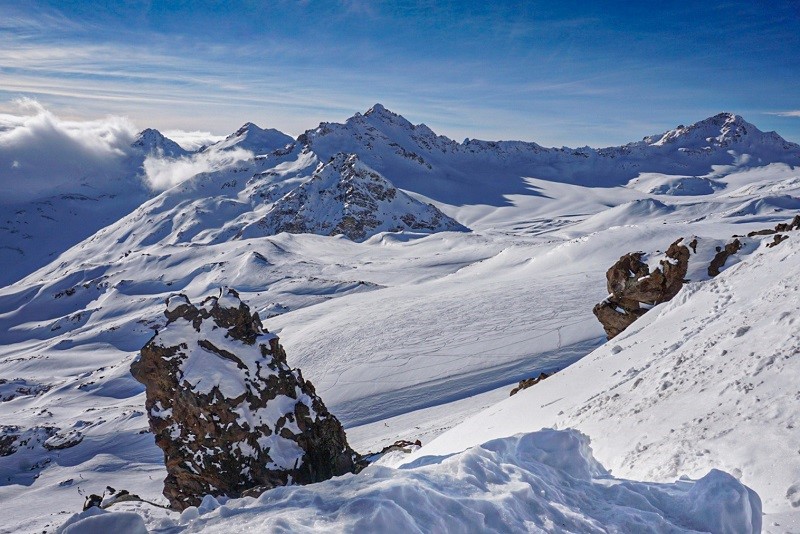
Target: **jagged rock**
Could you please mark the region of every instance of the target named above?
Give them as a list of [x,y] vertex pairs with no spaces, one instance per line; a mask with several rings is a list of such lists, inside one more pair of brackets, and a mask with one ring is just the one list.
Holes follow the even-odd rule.
[[[682,238],[672,243],[666,252],[664,260],[660,260],[659,267],[650,272],[649,267],[644,261],[645,254],[641,251],[623,255],[606,273],[609,296],[593,307],[593,312],[603,326],[608,338],[612,339],[624,330],[655,305],[671,300],[688,280],[687,273],[693,271],[692,280],[718,276],[730,257],[744,248],[747,243],[753,246],[753,242],[741,236],[734,236],[733,240],[723,245],[713,246],[713,240],[700,242],[695,238],[688,242]],[[780,233],[800,229],[800,215],[796,215],[791,222],[778,224],[775,228],[749,232],[747,238],[774,234],[773,240],[765,246],[772,248],[789,237]]]
[[514,395],[520,391],[528,388],[534,385],[551,376],[554,373],[546,373],[542,372],[536,377],[525,379],[519,382],[518,386],[512,389],[510,393],[510,397]]
[[27,396],[38,396],[48,391],[52,386],[44,384],[33,382],[29,380],[17,378],[12,380],[0,379],[0,402],[4,402],[12,400],[18,397]]
[[47,439],[43,444],[44,448],[50,451],[57,450],[61,450],[73,447],[81,443],[83,439],[83,434],[75,429],[69,430],[64,433],[56,433]]
[[246,238],[281,233],[312,233],[322,235],[334,235],[341,234],[354,241],[362,241],[380,232],[411,231],[420,232],[465,231],[469,230],[430,204],[424,204],[399,190],[383,176],[362,163],[355,154],[338,153],[328,162],[319,166],[310,180],[281,197],[258,222],[251,224],[242,231],[241,237]]
[[99,495],[95,494],[90,494],[92,495],[87,496],[84,503],[83,508],[83,512],[93,507],[100,507],[103,499],[103,497]]
[[716,247],[717,253],[712,260],[707,271],[709,276],[714,277],[720,273],[720,269],[731,255],[737,252],[742,248],[742,244],[739,239],[735,239],[724,247]]
[[666,258],[659,262],[660,266],[650,272],[649,266],[641,260],[645,257],[643,252],[630,253],[623,256],[606,272],[607,287],[610,294],[608,298],[595,306],[593,312],[602,324],[609,340],[615,337],[653,306],[669,300],[675,296],[683,285],[688,269],[688,262],[691,254],[690,247],[695,251],[697,243],[695,239],[686,246],[682,237],[670,245],[665,254]]
[[198,306],[193,305],[185,295],[169,297],[166,311],[167,325],[141,349],[141,357],[130,367],[133,376],[146,386],[146,406],[157,445],[163,449],[168,473],[163,492],[173,508],[180,510],[199,503],[205,494],[236,497],[292,483],[312,483],[356,470],[355,453],[348,445],[343,428],[297,369],[291,369],[277,337],[265,331],[257,313],[252,313],[233,289],[222,289],[218,297],[208,297]]
[[788,236],[781,234],[776,234],[773,239],[774,240],[766,245],[769,249],[776,246],[785,240],[788,239]]
[[362,456],[360,460],[362,465],[365,466],[375,462],[388,453],[399,452],[405,454],[409,454],[417,450],[422,446],[422,442],[418,439],[413,441],[402,439],[396,441],[392,444],[384,447],[378,452],[368,453]]
[[0,435],[0,457],[9,456],[17,451],[17,441],[20,436],[21,435],[12,431],[19,427],[1,427],[0,431],[3,431]]
[[800,229],[800,215],[796,215],[790,223],[780,223],[773,229],[766,229],[755,231],[750,232],[746,235],[749,237],[775,234],[781,232],[786,232]]

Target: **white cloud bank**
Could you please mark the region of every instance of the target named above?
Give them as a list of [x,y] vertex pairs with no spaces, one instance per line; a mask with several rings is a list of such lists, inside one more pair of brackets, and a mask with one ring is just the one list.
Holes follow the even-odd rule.
[[162,133],[170,139],[174,141],[187,151],[194,151],[198,150],[204,146],[208,146],[226,138],[223,136],[215,135],[207,131],[166,130]]
[[198,174],[221,170],[253,157],[252,152],[238,148],[232,150],[222,151],[210,151],[177,158],[166,158],[156,155],[147,156],[143,165],[146,180],[149,187],[156,191],[162,191],[170,188]]
[[[153,192],[163,191],[199,173],[220,170],[252,157],[252,153],[239,149],[221,152],[210,151],[179,158],[167,158],[155,153],[147,155],[131,148],[139,130],[128,118],[116,116],[90,121],[75,121],[63,120],[32,99],[25,98],[14,101],[18,114],[0,113],[0,183],[3,193],[0,197],[0,204],[10,204],[29,201],[62,193],[82,193],[90,196],[103,192],[124,193],[145,186]],[[178,143],[191,150],[213,143],[221,138],[206,132],[187,132],[176,130],[170,132]]]
[[121,117],[110,117],[94,121],[72,121],[62,120],[31,99],[21,99],[14,102],[22,114],[0,114],[0,184],[5,192],[2,196],[4,202],[23,201],[63,191],[79,192],[83,184],[90,187],[95,187],[110,179],[124,177],[131,143],[136,136],[136,129],[129,120]]

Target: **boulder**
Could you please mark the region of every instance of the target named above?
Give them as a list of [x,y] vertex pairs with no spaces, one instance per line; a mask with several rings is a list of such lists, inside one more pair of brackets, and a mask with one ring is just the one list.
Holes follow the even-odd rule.
[[300,371],[289,367],[278,337],[264,329],[257,313],[252,313],[234,289],[222,288],[218,296],[207,298],[195,307],[184,294],[174,295],[167,300],[167,325],[142,348],[140,357],[131,367],[132,376],[146,386],[146,405],[151,430],[164,453],[167,472],[163,492],[174,509],[181,510],[200,503],[204,495],[239,497],[245,494],[254,495],[276,486],[312,483],[355,471],[357,455],[348,445],[342,425],[327,409],[310,382],[304,380]]
[[623,255],[606,273],[609,297],[594,307],[593,312],[602,324],[609,340],[615,337],[653,306],[671,299],[678,293],[684,283],[691,253],[690,247],[695,250],[698,242],[694,240],[685,245],[683,237],[670,245],[664,259],[660,260],[659,265],[651,272],[649,267],[643,260],[644,252],[636,252]]
[[510,393],[510,397],[514,395],[520,391],[528,388],[532,386],[537,384],[543,380],[551,376],[554,373],[547,373],[541,372],[537,377],[533,377],[526,379],[521,380],[518,384],[518,386],[512,389]]
[[778,224],[774,228],[749,232],[746,236],[734,236],[730,242],[681,238],[671,244],[658,266],[651,273],[643,252],[634,252],[622,256],[606,273],[609,296],[593,307],[593,312],[603,326],[608,339],[615,337],[655,305],[671,300],[690,279],[696,281],[717,276],[731,257],[746,248],[745,253],[754,250],[756,245],[751,237],[772,236],[772,241],[765,245],[769,248],[776,246],[789,237],[783,233],[800,229],[800,215],[796,215],[791,222]]
[[717,247],[717,253],[712,260],[707,270],[709,277],[714,277],[718,275],[722,266],[726,263],[727,259],[733,254],[737,252],[742,248],[742,244],[738,238],[723,247]]

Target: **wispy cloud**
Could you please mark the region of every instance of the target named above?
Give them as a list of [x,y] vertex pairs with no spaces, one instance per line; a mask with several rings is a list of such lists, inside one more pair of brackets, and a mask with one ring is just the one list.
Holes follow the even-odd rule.
[[788,111],[771,112],[767,112],[768,115],[772,115],[784,117],[796,117],[800,118],[800,110],[786,110]]
[[143,166],[147,183],[154,191],[162,191],[170,188],[198,174],[208,172],[221,170],[232,166],[239,162],[253,158],[253,152],[237,148],[232,150],[222,152],[218,151],[209,151],[178,158],[166,158],[156,155],[147,156]]
[[179,144],[183,149],[190,151],[195,151],[204,146],[208,146],[223,139],[226,136],[215,135],[210,132],[196,130],[192,131],[176,130],[166,130],[162,132],[165,136]]
[[[740,32],[751,25],[740,16],[706,7],[692,8],[693,18],[686,19],[688,8],[612,10],[588,6],[579,13],[560,5],[412,1],[382,4],[365,0],[281,0],[265,10],[259,2],[244,2],[236,5],[130,2],[108,7],[102,2],[66,3],[44,0],[34,6],[2,0],[5,4],[0,22],[0,102],[22,95],[34,96],[60,114],[68,117],[123,114],[148,127],[228,133],[248,120],[295,135],[323,120],[342,120],[378,101],[448,136],[523,138],[546,144],[610,144],[629,141],[631,133],[619,129],[623,115],[661,130],[728,108],[741,113],[765,108],[762,95],[789,95],[798,75],[782,67],[775,76],[775,66],[794,61],[785,44],[776,52],[774,43],[795,43],[800,32],[775,22],[786,14],[780,9],[759,19],[759,31]],[[707,42],[726,42],[729,32],[742,37],[742,53],[734,63]],[[724,33],[709,33],[708,19],[724,18]],[[769,106],[789,109],[795,104],[787,97],[771,101]],[[742,76],[749,68],[765,75]],[[590,125],[602,125],[602,136]],[[791,110],[775,115],[794,117]]]

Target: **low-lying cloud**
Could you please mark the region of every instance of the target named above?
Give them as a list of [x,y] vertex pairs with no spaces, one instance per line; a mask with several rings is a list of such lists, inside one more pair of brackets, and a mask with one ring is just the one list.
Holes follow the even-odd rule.
[[[66,193],[78,193],[90,196],[103,193],[123,194],[135,190],[142,192],[144,187],[156,193],[167,189],[197,174],[220,170],[252,157],[252,152],[241,149],[195,153],[179,158],[168,158],[157,152],[146,154],[132,146],[138,131],[135,125],[125,117],[112,116],[92,121],[72,121],[61,119],[34,100],[25,98],[14,101],[18,114],[0,113],[0,204],[14,204]],[[190,132],[175,130],[168,133],[189,152],[218,141],[221,137],[200,131]]]
[[14,101],[21,114],[0,114],[0,184],[3,188],[2,203],[24,201],[64,191],[78,192],[83,188],[91,189],[112,178],[119,179],[125,176],[131,144],[137,134],[134,125],[127,119],[120,117],[110,117],[93,121],[64,121],[30,98]]
[[174,141],[187,151],[195,151],[205,146],[208,146],[225,138],[224,136],[215,135],[210,132],[204,131],[169,130],[162,132],[165,136]]
[[155,191],[162,191],[170,188],[198,174],[221,170],[253,157],[252,152],[239,148],[225,151],[209,151],[190,155],[178,158],[167,158],[156,155],[147,155],[143,165],[145,178],[149,187]]

